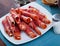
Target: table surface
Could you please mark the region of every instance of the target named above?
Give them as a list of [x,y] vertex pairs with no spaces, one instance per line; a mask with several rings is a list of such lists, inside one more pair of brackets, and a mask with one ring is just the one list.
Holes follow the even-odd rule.
[[[0,37],[4,42],[6,45],[7,46],[60,46],[60,35],[58,35],[53,32],[53,28],[52,27],[49,31],[42,36],[30,42],[23,44],[19,45],[15,45],[11,43],[7,40],[5,38],[2,34],[0,31]],[[41,2],[41,0],[37,0],[36,2],[41,5],[47,9],[48,9],[48,11],[52,13],[52,15],[56,13],[60,13],[60,9],[59,8],[54,6],[54,7],[46,5]]]

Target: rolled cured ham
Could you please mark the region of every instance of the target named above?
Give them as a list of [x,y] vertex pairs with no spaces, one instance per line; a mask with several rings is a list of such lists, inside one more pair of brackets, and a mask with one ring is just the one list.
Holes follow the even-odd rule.
[[39,20],[35,21],[34,19],[34,23],[43,29],[46,29],[47,27],[47,25]]
[[7,22],[5,18],[2,22],[2,23],[4,27],[5,31],[10,37],[13,36],[13,35],[10,28],[8,23]]
[[20,11],[22,15],[28,16],[35,20],[39,19],[39,17],[35,14],[30,13],[21,9],[18,10],[20,10],[19,13]]
[[33,20],[29,17],[27,17],[23,15],[21,16],[21,20],[22,20],[27,23],[29,23]]
[[31,6],[29,6],[29,9],[23,9],[23,10],[28,12],[31,13],[36,14],[42,22],[47,23],[45,24],[50,24],[51,23],[50,20],[47,19],[46,15],[42,14],[44,13],[39,12],[39,10]]
[[9,24],[11,30],[15,39],[20,40],[21,38],[21,32],[20,31],[14,23],[12,23],[10,18],[11,17],[13,19],[10,15],[10,17],[9,16],[6,16],[6,19]]
[[[31,29],[26,23],[22,22],[22,23],[25,27],[25,30],[23,30],[26,34],[32,38],[35,38],[37,36]],[[23,27],[23,26],[22,25],[22,27]]]
[[37,34],[41,35],[41,33],[39,29],[37,27],[33,21],[30,17],[26,17],[22,15],[22,17],[21,17],[23,21],[27,23]]

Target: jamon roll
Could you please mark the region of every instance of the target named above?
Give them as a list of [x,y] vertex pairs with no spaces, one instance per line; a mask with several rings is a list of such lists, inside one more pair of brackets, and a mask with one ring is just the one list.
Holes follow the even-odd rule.
[[40,17],[38,18],[43,22],[47,24],[50,24],[50,20],[47,19],[46,15],[42,14],[44,13],[39,12],[39,10],[31,6],[29,6],[29,9],[23,9],[23,10],[28,12],[31,13],[35,14]]
[[32,20],[29,24],[30,27],[39,35],[41,35],[41,32]]
[[26,10],[29,11],[31,13],[33,13],[39,15],[39,14],[44,18],[46,18],[46,16],[37,9],[31,6],[28,7],[30,8]]
[[39,17],[35,14],[30,13],[21,9],[18,10],[20,10],[19,13],[20,11],[22,15],[28,16],[35,20],[39,19]]
[[31,29],[26,23],[22,22],[22,25],[25,25],[20,27],[22,28],[21,29],[24,27],[25,27],[25,30],[23,30],[29,37],[34,38],[37,36]]
[[15,39],[20,40],[21,38],[21,33],[19,29],[18,30],[17,26],[15,26],[15,24],[11,22],[11,21],[10,17],[11,17],[13,19],[11,16],[9,17],[10,16],[6,16],[6,20],[8,21],[10,28],[12,31],[13,35]]
[[21,20],[22,20],[27,23],[29,23],[33,20],[29,17],[27,17],[23,15],[21,16]]
[[15,9],[13,7],[10,11],[12,17],[17,24],[20,24],[20,15],[16,13]]
[[35,21],[34,19],[34,23],[43,29],[47,28],[47,25],[39,20]]
[[11,37],[13,35],[10,28],[8,23],[7,22],[5,18],[2,22],[2,23],[7,34]]
[[27,17],[22,15],[21,17],[23,21],[27,23],[37,34],[41,35],[41,32],[40,31],[34,23],[32,19],[29,17]]

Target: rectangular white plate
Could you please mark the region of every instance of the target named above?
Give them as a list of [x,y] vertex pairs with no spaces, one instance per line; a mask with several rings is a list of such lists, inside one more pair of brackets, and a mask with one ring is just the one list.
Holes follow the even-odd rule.
[[[6,33],[2,24],[2,20],[8,15],[9,15],[9,13],[7,14],[0,19],[0,28],[1,32],[6,39],[12,43],[18,45],[18,44],[22,44],[33,40],[41,36],[38,35],[36,38],[31,38],[27,36],[23,31],[21,34],[21,38],[22,36],[21,40],[16,40],[12,37],[9,37]],[[47,17],[51,22],[51,24],[49,24],[47,28],[43,30],[44,29],[38,28],[41,30],[42,34],[42,35],[48,31],[52,26],[52,16],[50,12],[48,12],[48,10],[43,7],[35,2],[31,2],[33,3],[30,3],[22,7],[23,8],[27,8],[28,6],[32,6],[36,8],[46,15]]]

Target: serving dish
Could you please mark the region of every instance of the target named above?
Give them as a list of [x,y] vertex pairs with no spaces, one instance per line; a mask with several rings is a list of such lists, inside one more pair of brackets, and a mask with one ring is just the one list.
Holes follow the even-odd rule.
[[[12,43],[18,45],[18,44],[22,44],[33,40],[41,36],[39,34],[37,37],[33,38],[28,37],[24,32],[21,33],[22,37],[21,35],[22,39],[20,40],[16,40],[12,37],[9,37],[4,30],[2,23],[2,21],[7,15],[8,17],[10,13],[7,14],[0,18],[0,28],[1,32],[6,39]],[[44,29],[38,28],[41,30],[42,34],[42,35],[48,31],[52,26],[52,16],[50,12],[46,9],[40,5],[35,2],[32,2],[26,5],[21,7],[22,8],[27,8],[29,6],[33,6],[34,7],[46,15],[47,17],[51,22],[47,27],[48,28]]]

